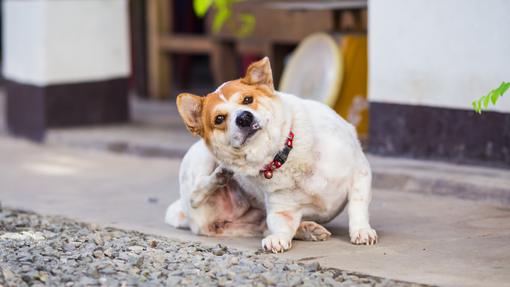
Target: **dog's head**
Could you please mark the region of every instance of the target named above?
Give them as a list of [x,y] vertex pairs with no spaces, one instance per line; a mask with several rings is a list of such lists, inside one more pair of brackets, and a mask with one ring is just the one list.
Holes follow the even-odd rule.
[[177,105],[180,113],[189,130],[195,135],[201,135],[209,149],[218,160],[232,170],[246,174],[257,174],[260,168],[270,162],[279,149],[279,145],[282,140],[281,129],[283,122],[281,114],[281,101],[274,89],[269,59],[267,57],[250,65],[244,78],[227,82],[205,97],[200,97],[189,94],[181,94],[177,99]]

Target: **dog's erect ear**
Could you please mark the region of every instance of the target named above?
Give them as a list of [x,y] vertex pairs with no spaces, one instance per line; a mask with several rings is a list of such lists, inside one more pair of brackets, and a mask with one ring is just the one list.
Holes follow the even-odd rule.
[[269,58],[267,56],[261,60],[257,62],[251,64],[248,69],[245,78],[241,80],[241,82],[248,85],[267,86],[270,92],[274,92],[273,80],[272,75]]
[[202,130],[202,120],[201,116],[202,112],[203,98],[194,95],[188,94],[180,94],[177,98],[177,105],[179,112],[185,123],[187,127],[193,135],[200,135]]

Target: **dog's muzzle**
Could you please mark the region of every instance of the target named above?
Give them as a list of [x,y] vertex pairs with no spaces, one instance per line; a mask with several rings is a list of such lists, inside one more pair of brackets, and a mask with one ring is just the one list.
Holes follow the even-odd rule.
[[240,146],[242,146],[248,138],[249,138],[262,128],[259,123],[255,117],[251,112],[247,111],[243,111],[237,116],[235,121],[241,136],[241,142]]

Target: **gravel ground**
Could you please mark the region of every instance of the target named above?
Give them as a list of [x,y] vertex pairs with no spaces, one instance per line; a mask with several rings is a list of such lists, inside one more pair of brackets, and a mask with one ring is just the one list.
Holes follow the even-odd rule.
[[125,231],[112,228],[101,228],[97,225],[77,222],[65,218],[41,216],[30,212],[0,208],[0,286],[169,286],[354,286],[424,286],[417,284],[402,282],[323,267],[316,262],[301,262],[282,259],[270,253],[259,251],[241,251],[221,245],[210,247],[197,242],[190,242],[142,234],[135,231]]

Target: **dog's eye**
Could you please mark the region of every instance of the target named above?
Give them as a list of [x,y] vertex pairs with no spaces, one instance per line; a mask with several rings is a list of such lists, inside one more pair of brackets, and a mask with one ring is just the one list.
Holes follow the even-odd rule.
[[253,101],[253,97],[251,96],[246,96],[244,99],[243,104],[251,104]]
[[216,116],[215,120],[215,124],[220,124],[225,120],[225,116],[223,115],[220,115]]

